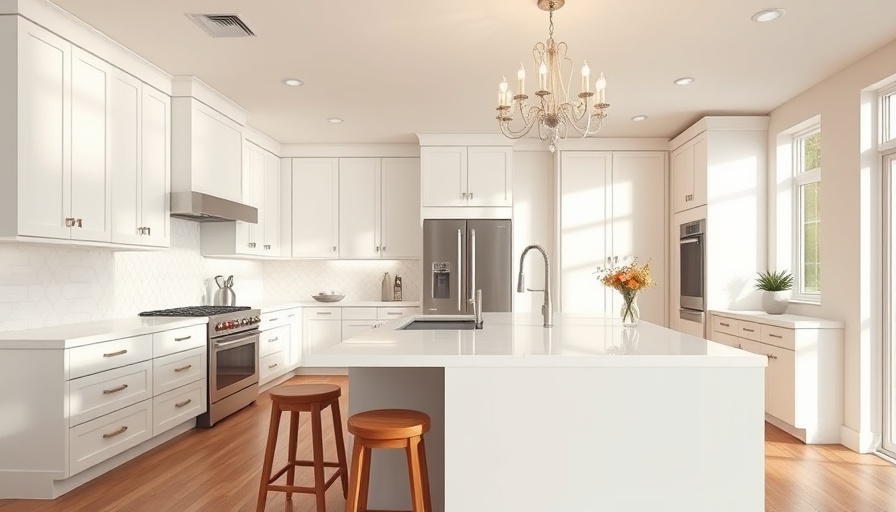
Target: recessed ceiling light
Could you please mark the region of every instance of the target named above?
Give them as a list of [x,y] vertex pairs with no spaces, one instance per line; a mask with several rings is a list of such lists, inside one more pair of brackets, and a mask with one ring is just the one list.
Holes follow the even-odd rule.
[[304,82],[298,79],[293,78],[283,79],[283,83],[289,86],[293,86],[294,87],[303,85]]
[[682,77],[675,80],[673,81],[677,85],[687,85],[691,84],[695,82],[695,78],[691,77]]
[[327,121],[334,124],[338,124],[343,122],[343,119],[335,117],[330,117],[332,118],[328,118]]
[[632,121],[636,122],[640,122],[645,120],[649,117],[645,115],[636,115],[631,118]]
[[772,8],[768,9],[765,9],[754,14],[751,19],[756,22],[767,22],[772,21],[786,14],[786,10],[779,8]]

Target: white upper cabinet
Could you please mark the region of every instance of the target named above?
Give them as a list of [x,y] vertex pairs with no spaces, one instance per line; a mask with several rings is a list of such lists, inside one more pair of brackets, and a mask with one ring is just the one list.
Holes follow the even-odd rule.
[[380,232],[381,226],[381,162],[379,158],[339,158],[339,258],[369,259],[380,258],[381,252]]
[[2,199],[4,213],[0,222],[0,234],[5,237],[33,237],[100,242],[109,242],[111,237],[110,198],[111,190],[107,165],[109,158],[109,96],[111,75],[114,69],[110,65],[53,34],[20,17],[5,17],[0,28],[3,50],[0,54],[0,93],[5,104],[2,110],[19,115],[2,116],[4,139],[0,152],[4,168],[15,170],[4,176]]
[[419,258],[421,253],[422,233],[419,196],[420,184],[419,158],[339,158],[339,202],[340,206],[339,225],[339,257],[346,259],[406,259]]
[[292,168],[292,258],[334,258],[338,257],[339,199],[339,158],[294,158]]
[[707,204],[707,143],[705,132],[672,152],[672,192],[673,214],[692,208]]
[[262,250],[264,255],[269,256],[280,257],[282,245],[281,238],[281,165],[280,158],[270,152],[265,152],[264,159],[264,189],[260,214],[264,216],[263,239]]
[[111,155],[110,164],[112,188],[112,242],[126,244],[160,247],[169,246],[170,134],[170,98],[126,73],[119,71],[112,77],[111,90]]
[[467,206],[490,207],[512,207],[512,148],[503,146],[425,146],[421,148],[423,207],[448,207]]
[[381,199],[382,205],[381,210],[382,214],[380,231],[381,257],[392,259],[414,259],[422,257],[422,224],[420,218],[420,158],[383,158],[381,163],[382,173],[381,185],[382,189]]

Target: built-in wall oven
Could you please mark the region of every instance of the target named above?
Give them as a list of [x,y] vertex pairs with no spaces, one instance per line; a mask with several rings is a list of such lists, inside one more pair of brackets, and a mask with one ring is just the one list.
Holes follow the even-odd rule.
[[680,318],[696,322],[703,322],[703,313],[705,309],[705,288],[704,284],[705,274],[705,220],[698,220],[680,225]]
[[186,316],[193,317],[204,316],[208,317],[208,357],[207,364],[208,374],[207,385],[208,411],[197,418],[197,426],[210,427],[225,417],[254,402],[259,394],[259,367],[258,360],[260,311],[249,307],[231,306],[197,306],[139,313],[143,316]]

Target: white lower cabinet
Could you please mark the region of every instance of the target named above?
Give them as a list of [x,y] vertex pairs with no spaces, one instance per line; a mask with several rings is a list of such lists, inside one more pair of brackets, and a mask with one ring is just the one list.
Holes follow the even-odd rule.
[[304,329],[303,344],[305,353],[309,354],[326,347],[338,344],[342,339],[342,307],[311,307],[303,309],[303,319]]
[[146,400],[69,429],[69,475],[75,474],[141,443],[152,437],[152,400]]
[[710,311],[710,340],[768,357],[765,384],[765,408],[767,420],[809,444],[840,443],[843,408],[843,326],[841,322],[791,315],[770,315],[752,312]]
[[290,309],[267,311],[263,310],[261,315],[259,345],[259,382],[263,385],[286,374],[297,367],[301,361],[301,346],[302,336],[300,322],[301,315],[299,307]]
[[74,426],[111,412],[147,399],[153,396],[153,370],[151,360],[138,363],[75,379],[69,382],[70,426]]
[[205,412],[207,408],[206,397],[205,380],[199,380],[154,397],[152,408],[153,413],[152,430],[153,435],[158,435],[180,424]]

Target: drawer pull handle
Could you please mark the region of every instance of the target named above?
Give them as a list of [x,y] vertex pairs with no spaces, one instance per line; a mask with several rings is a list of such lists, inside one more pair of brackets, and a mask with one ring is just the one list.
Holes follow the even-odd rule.
[[720,325],[726,327],[730,327],[730,324],[729,323],[721,322],[720,321]]
[[121,426],[119,429],[111,433],[103,434],[103,439],[108,439],[119,435],[123,433],[128,430],[128,426]]
[[288,318],[292,318],[295,317],[295,314],[290,314],[286,317]]
[[179,342],[191,339],[192,337],[193,336],[189,335],[185,337],[174,338],[175,343],[176,342]]
[[126,354],[128,351],[127,349],[123,349],[118,351],[109,353],[104,353],[102,356],[106,358],[113,357]]
[[188,364],[188,365],[174,369],[175,372],[181,372],[190,369],[192,366],[192,364]]
[[743,331],[750,332],[755,332],[755,330],[754,329],[742,328]]
[[737,347],[738,349],[742,349],[742,347],[741,343],[738,343]]
[[401,315],[404,313],[400,312],[387,312],[387,315]]
[[103,394],[111,394],[122,391],[128,388],[128,384],[123,384],[114,388],[108,389],[103,390]]
[[318,312],[315,314],[322,315],[330,315],[333,313],[331,312]]
[[768,359],[777,359],[777,356],[776,356],[772,354],[766,354]]
[[278,366],[278,363],[275,363],[270,365],[269,364],[268,369],[272,369]]
[[784,338],[780,335],[778,335],[771,333],[770,332],[769,336],[775,338],[781,339]]
[[275,322],[278,321],[279,318],[277,317],[273,318],[271,318],[267,321],[271,322]]
[[188,399],[186,400],[175,404],[176,409],[177,408],[181,408],[191,403],[192,401],[192,399]]
[[268,340],[270,342],[275,342],[279,340],[279,337],[274,337]]

